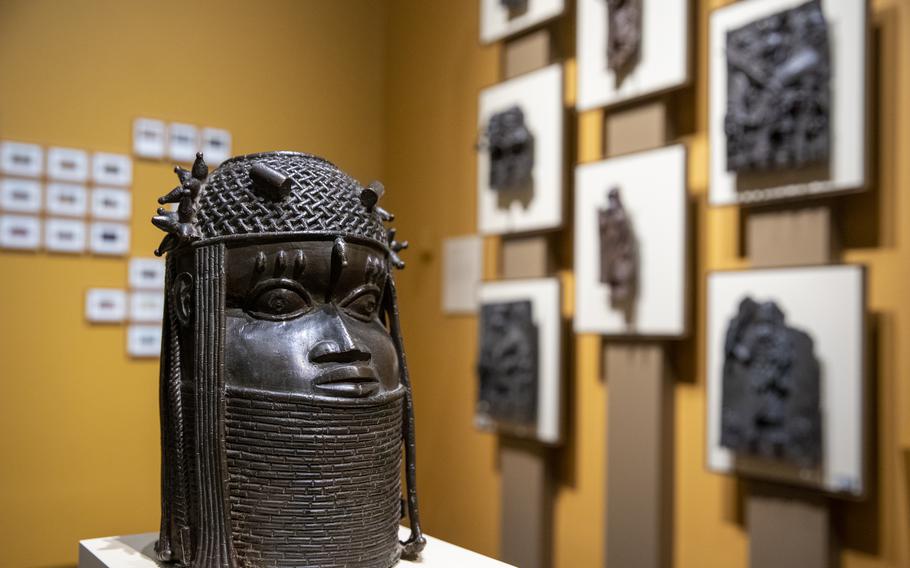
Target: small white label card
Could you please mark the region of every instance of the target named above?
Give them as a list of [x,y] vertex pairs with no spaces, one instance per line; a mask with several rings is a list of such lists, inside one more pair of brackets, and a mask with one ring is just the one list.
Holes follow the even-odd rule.
[[87,291],[85,301],[85,316],[88,321],[95,323],[119,323],[125,321],[127,314],[127,295],[125,291],[120,289],[94,288]]
[[104,185],[129,186],[132,181],[132,161],[129,155],[119,154],[96,152],[93,156],[92,167],[93,179],[97,184]]
[[170,158],[176,161],[186,163],[192,162],[199,147],[198,132],[196,127],[190,124],[176,123],[171,123],[169,126],[168,145]]
[[482,238],[476,235],[461,236],[443,240],[443,289],[442,293],[443,305],[443,312],[449,314],[467,314],[476,313],[478,304],[477,291],[482,275]]
[[142,322],[152,322],[161,321],[163,317],[164,301],[164,293],[162,289],[158,291],[136,291],[131,293],[130,300],[130,317],[131,321]]
[[160,325],[147,325],[135,324],[129,326],[128,330],[127,349],[129,355],[133,357],[154,357],[156,358],[160,356],[162,334]]
[[123,224],[107,222],[95,222],[91,224],[90,235],[90,248],[93,253],[104,255],[122,256],[128,253],[130,245],[130,230],[128,226]]
[[29,177],[40,177],[43,170],[43,151],[40,145],[17,142],[5,141],[0,144],[0,171],[7,174]]
[[42,186],[40,182],[36,180],[13,178],[4,178],[0,180],[0,208],[6,211],[32,213],[37,213],[41,211],[42,195]]
[[133,152],[138,157],[150,159],[161,159],[165,157],[166,147],[166,127],[164,122],[160,120],[145,118],[135,118],[133,126]]
[[227,130],[211,128],[203,128],[201,137],[202,139],[201,149],[207,163],[214,165],[220,164],[231,157],[231,134]]
[[47,150],[47,177],[56,180],[76,182],[84,182],[88,180],[89,174],[89,160],[88,153],[83,150],[68,148],[52,147]]
[[87,189],[81,185],[65,183],[49,183],[46,188],[46,211],[52,215],[83,217],[87,212],[88,196]]
[[131,258],[129,262],[129,284],[131,288],[138,289],[162,290],[165,285],[165,260],[157,258],[142,258]]
[[85,221],[74,219],[48,218],[45,222],[45,249],[51,252],[70,253],[81,253],[85,251],[86,247],[86,243],[87,231]]
[[37,250],[41,242],[41,221],[36,217],[17,215],[0,215],[0,248],[20,250]]
[[91,205],[91,214],[94,218],[110,220],[128,220],[131,215],[131,195],[129,191],[121,189],[99,187],[92,190]]

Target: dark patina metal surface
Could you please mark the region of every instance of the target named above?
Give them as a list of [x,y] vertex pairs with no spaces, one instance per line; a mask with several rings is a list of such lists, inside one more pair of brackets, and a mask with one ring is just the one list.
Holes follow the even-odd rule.
[[479,383],[479,395],[476,409],[479,422],[488,426],[521,434],[532,431],[536,425],[538,406],[538,330],[532,318],[532,303],[528,301],[482,304],[480,316],[480,355],[478,367]]
[[813,340],[807,333],[786,325],[784,314],[774,302],[758,303],[747,297],[741,302],[737,315],[730,321],[725,340],[722,399],[721,444],[739,454],[784,461],[799,467],[814,467],[820,463],[822,456],[820,397],[820,368],[814,352]]
[[608,68],[619,77],[629,72],[640,56],[642,34],[641,11],[641,0],[607,0],[608,31],[607,54]]
[[725,129],[727,140],[727,170],[737,172],[775,170],[800,167],[828,160],[830,149],[831,64],[827,24],[819,0],[812,0],[804,5],[772,15],[727,33],[726,44],[728,75]]
[[523,11],[527,9],[528,0],[499,0],[500,5],[507,9],[511,11]]
[[505,190],[526,188],[531,184],[534,161],[534,138],[525,122],[524,113],[520,107],[514,106],[490,116],[486,134],[490,160],[490,173],[489,184],[492,189]]
[[637,243],[631,221],[623,205],[618,187],[609,190],[607,208],[598,210],[600,242],[600,281],[610,287],[610,302],[615,307],[627,307],[636,298],[638,274],[638,264]]
[[[393,217],[377,204],[384,191],[378,182],[364,188],[332,164],[314,156],[289,152],[273,152],[232,158],[210,174],[200,154],[190,171],[177,168],[180,185],[159,201],[179,204],[176,212],[160,209],[152,222],[167,232],[157,253],[168,253],[161,373],[162,476],[162,527],[156,549],[161,560],[194,567],[344,567],[389,568],[402,556],[415,557],[424,546],[417,507],[413,405],[400,329],[392,267],[404,267],[397,253],[405,247],[384,224]],[[406,507],[413,529],[407,542],[398,542],[398,525],[403,513],[401,474],[402,450],[406,463]]]

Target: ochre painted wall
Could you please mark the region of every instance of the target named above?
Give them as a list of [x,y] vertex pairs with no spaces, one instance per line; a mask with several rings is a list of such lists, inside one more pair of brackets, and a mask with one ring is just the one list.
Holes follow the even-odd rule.
[[[392,0],[389,9],[384,152],[385,179],[390,207],[398,214],[400,233],[415,243],[400,279],[403,322],[416,395],[420,487],[425,528],[434,535],[491,555],[498,553],[500,496],[496,438],[471,427],[475,394],[476,322],[473,317],[445,317],[440,310],[441,239],[476,232],[475,159],[477,92],[499,80],[499,47],[479,47],[477,1]],[[910,566],[910,535],[908,497],[910,486],[910,349],[910,304],[904,291],[910,278],[910,132],[910,2],[903,0],[872,1],[873,117],[877,121],[870,150],[874,185],[869,193],[834,200],[846,248],[841,260],[869,266],[869,307],[873,321],[871,384],[877,392],[871,469],[875,488],[866,504],[836,504],[837,534],[843,543],[842,568],[876,568]],[[740,488],[735,480],[705,470],[705,383],[704,338],[705,274],[710,270],[744,266],[737,208],[707,208],[707,26],[709,10],[729,2],[717,0],[696,0],[694,18],[694,80],[692,88],[673,96],[674,120],[689,148],[689,183],[696,230],[691,246],[695,270],[693,297],[694,336],[671,349],[675,372],[674,565],[679,568],[737,568],[747,566],[748,540],[744,526]],[[598,567],[603,563],[606,398],[609,388],[600,377],[600,338],[582,335],[569,342],[569,444],[558,452],[558,485],[555,499],[554,558],[556,568]],[[601,159],[603,110],[570,115],[570,156],[576,163]],[[572,22],[558,25],[567,59],[567,107],[572,108],[574,72]],[[571,250],[561,245],[560,269],[566,285],[571,282]],[[492,277],[497,242],[487,242],[486,272]],[[571,312],[571,291],[565,295]]]
[[[130,154],[132,119],[138,115],[224,128],[233,132],[235,153],[280,149],[304,150],[326,156],[365,182],[381,175],[383,26],[385,5],[371,0],[216,2],[109,0],[52,1],[0,0],[0,138]],[[157,360],[130,361],[125,352],[126,326],[90,326],[83,321],[83,294],[90,287],[126,287],[126,260],[0,252],[0,383],[0,566],[48,566],[75,563],[78,539],[155,530],[158,524],[159,474]],[[148,223],[159,197],[176,185],[170,164],[136,161],[133,192],[132,255],[150,256],[162,234]]]

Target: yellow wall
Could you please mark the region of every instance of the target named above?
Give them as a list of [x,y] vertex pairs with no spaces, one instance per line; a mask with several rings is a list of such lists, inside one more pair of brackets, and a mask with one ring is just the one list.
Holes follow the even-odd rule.
[[[475,232],[475,175],[476,103],[478,90],[499,80],[499,47],[479,47],[477,1],[391,0],[389,13],[386,97],[385,180],[402,235],[416,243],[408,269],[400,276],[405,330],[416,394],[420,488],[425,526],[430,533],[492,555],[498,549],[499,481],[496,438],[472,429],[476,321],[468,317],[444,317],[440,311],[441,238]],[[870,307],[875,323],[872,383],[878,388],[877,447],[872,463],[876,490],[865,505],[836,505],[837,532],[843,542],[843,568],[910,566],[908,490],[910,486],[910,398],[907,387],[910,353],[906,348],[910,307],[903,284],[910,281],[910,201],[905,196],[910,180],[910,113],[905,109],[910,94],[910,3],[905,0],[873,1],[874,93],[872,103],[882,127],[874,129],[870,157],[875,172],[873,192],[835,200],[847,247],[842,260],[869,265]],[[696,233],[692,247],[696,272],[694,339],[680,343],[672,352],[676,378],[674,565],[681,568],[734,568],[747,566],[748,543],[736,481],[705,471],[704,277],[708,270],[744,266],[739,239],[739,214],[735,208],[707,208],[707,82],[706,31],[709,10],[728,2],[697,0],[695,13],[696,61],[693,88],[674,96],[675,119],[689,147],[690,195],[694,204]],[[555,505],[554,557],[557,568],[599,567],[603,561],[606,387],[599,377],[599,338],[577,337],[566,347],[570,359],[569,444],[558,453],[558,486]],[[576,163],[602,158],[602,110],[572,117],[577,126],[570,155]],[[571,21],[559,25],[569,54],[574,53]],[[571,255],[564,250],[559,267],[571,270]],[[571,82],[575,67],[570,56],[567,76]]]
[[[472,429],[476,321],[468,317],[443,317],[440,311],[440,244],[444,237],[475,232],[475,127],[477,91],[499,80],[499,48],[478,46],[476,0],[170,2],[0,0],[0,138],[129,153],[131,120],[137,114],[231,129],[236,153],[287,147],[325,155],[363,181],[384,175],[389,208],[398,214],[400,233],[414,243],[401,276],[403,322],[416,391],[422,512],[429,533],[493,555],[498,549],[499,485],[496,438]],[[0,566],[48,566],[74,562],[78,538],[155,529],[158,512],[157,361],[129,361],[124,352],[125,328],[89,326],[82,321],[82,295],[89,286],[125,286],[125,261],[0,252],[0,377],[5,393],[0,399]],[[847,249],[843,259],[870,265],[870,305],[878,338],[873,348],[878,399],[875,475],[878,489],[867,504],[837,506],[838,530],[845,544],[843,568],[910,567],[910,452],[910,350],[906,349],[910,304],[901,294],[910,277],[910,201],[901,194],[910,183],[910,56],[910,1],[874,0],[876,70],[873,104],[881,121],[871,149],[877,187],[870,193],[838,200]],[[694,88],[674,97],[679,124],[690,147],[690,193],[695,206],[695,337],[673,349],[676,370],[675,566],[685,568],[744,568],[748,549],[734,481],[704,471],[704,273],[741,264],[737,210],[706,208],[706,16],[721,0],[695,0],[696,60]],[[558,568],[598,566],[602,563],[606,386],[599,378],[599,339],[579,336],[566,347],[572,365],[568,446],[559,451],[554,546]],[[166,163],[135,163],[133,255],[149,255],[160,235],[146,223],[156,197],[174,185],[174,177]],[[571,159],[577,162],[601,158],[602,111],[573,116]],[[573,23],[562,22],[563,46],[571,55]],[[562,246],[561,269],[571,269],[571,251]],[[569,58],[567,95],[571,101],[574,66]]]
[[[225,128],[233,132],[235,153],[292,148],[325,155],[359,178],[367,181],[381,176],[383,26],[385,5],[370,0],[218,2],[145,2],[130,0],[90,0],[72,1],[0,0],[0,138],[130,154],[132,119],[139,115]],[[48,566],[74,562],[79,538],[155,530],[158,522],[159,442],[157,407],[157,360],[132,361],[125,355],[125,326],[88,326],[82,317],[83,291],[94,286],[126,287],[126,260],[0,252],[0,384],[0,566]],[[156,207],[155,199],[176,185],[168,163],[135,162],[132,255],[149,256],[162,235],[147,222]]]

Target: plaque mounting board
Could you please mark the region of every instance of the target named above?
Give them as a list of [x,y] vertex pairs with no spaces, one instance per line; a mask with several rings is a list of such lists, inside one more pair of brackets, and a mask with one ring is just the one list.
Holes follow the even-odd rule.
[[[737,473],[747,476],[811,487],[844,497],[861,498],[866,490],[864,465],[865,407],[865,269],[859,265],[763,269],[711,273],[708,279],[708,296],[706,346],[708,405],[707,429],[708,469],[720,473]],[[736,314],[740,301],[748,295],[757,301],[774,301],[786,314],[787,324],[810,334],[821,370],[822,464],[818,469],[799,469],[782,463],[737,457],[720,443],[725,335],[731,318]]]
[[577,107],[579,111],[608,106],[684,86],[690,82],[689,61],[689,0],[642,0],[642,30],[640,56],[629,73],[618,81],[614,72],[607,66],[607,47],[608,33],[606,0],[578,0],[577,17],[578,92]]
[[523,110],[525,123],[534,138],[534,162],[530,187],[514,190],[496,190],[490,187],[490,162],[488,150],[481,148],[478,152],[477,182],[478,192],[478,227],[481,234],[488,235],[528,232],[558,229],[563,223],[563,163],[564,141],[563,74],[561,65],[555,64],[485,89],[480,92],[478,110],[478,132],[483,133],[492,115],[517,105]]
[[804,4],[807,0],[765,0],[735,3],[711,13],[709,35],[709,107],[708,126],[710,159],[709,198],[710,205],[748,204],[823,194],[862,190],[867,184],[867,45],[868,9],[866,0],[821,0],[822,10],[826,19],[831,40],[832,74],[830,88],[832,98],[830,110],[831,148],[828,164],[815,168],[754,174],[747,176],[727,171],[726,164],[727,151],[724,124],[727,102],[727,63],[725,47],[727,33],[760,19]]
[[[619,336],[681,337],[687,333],[686,283],[687,279],[687,236],[686,149],[682,144],[577,166],[575,189],[575,260],[576,306],[574,324],[575,332]],[[599,280],[600,247],[597,211],[606,206],[608,191],[614,187],[619,188],[626,211],[630,218],[638,248],[638,290],[630,320],[622,309],[611,307],[609,286]]]

